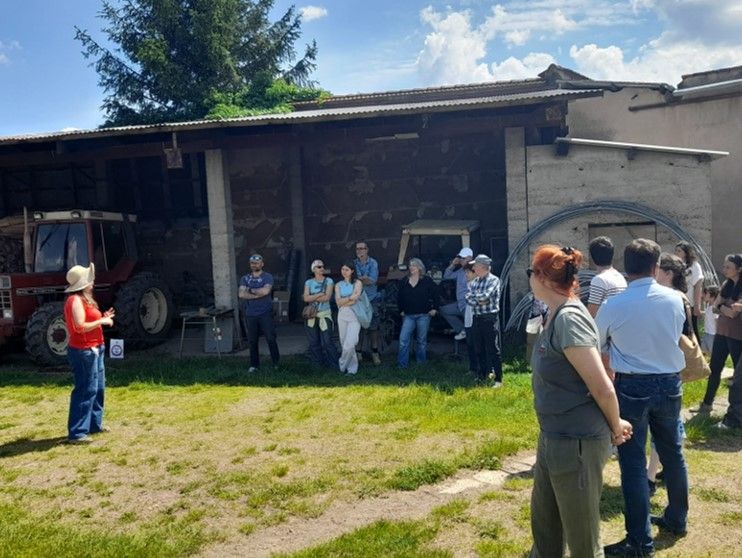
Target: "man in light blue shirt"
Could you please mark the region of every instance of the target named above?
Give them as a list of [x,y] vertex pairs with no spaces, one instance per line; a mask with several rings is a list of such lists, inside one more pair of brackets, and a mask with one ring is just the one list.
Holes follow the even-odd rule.
[[[618,452],[625,509],[626,539],[604,547],[605,556],[650,556],[655,552],[649,522],[672,534],[682,536],[687,531],[688,483],[679,425],[682,393],[679,372],[685,367],[684,356],[678,345],[685,318],[684,302],[677,292],[658,284],[655,280],[660,253],[660,246],[648,239],[635,239],[624,250],[624,266],[629,279],[627,290],[608,299],[598,310],[596,321],[605,353],[615,374],[615,387],[618,396],[621,416],[630,421],[633,427],[633,438],[618,447]],[[664,468],[669,503],[662,516],[649,516],[649,490],[646,473],[646,440],[649,427]]]
[[372,361],[377,366],[381,364],[379,349],[380,306],[381,302],[377,285],[379,274],[379,266],[377,261],[369,255],[368,243],[364,240],[360,240],[355,243],[356,257],[354,261],[356,275],[363,285],[363,289],[368,298],[372,308],[372,318],[368,328],[362,330],[357,349],[359,361],[361,360],[361,349],[365,342],[365,331],[368,331],[370,340]]

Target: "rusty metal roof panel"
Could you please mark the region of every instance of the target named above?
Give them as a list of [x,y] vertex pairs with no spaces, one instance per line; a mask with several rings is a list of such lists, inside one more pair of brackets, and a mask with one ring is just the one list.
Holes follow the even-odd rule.
[[218,120],[207,120],[105,128],[90,130],[71,130],[57,132],[0,137],[0,145],[8,144],[35,143],[97,138],[224,128],[297,124],[345,120],[392,115],[412,114],[422,112],[444,112],[526,105],[552,101],[601,96],[604,92],[599,89],[570,90],[553,89],[549,90],[481,97],[379,105],[370,105],[307,110],[288,113],[270,114]]

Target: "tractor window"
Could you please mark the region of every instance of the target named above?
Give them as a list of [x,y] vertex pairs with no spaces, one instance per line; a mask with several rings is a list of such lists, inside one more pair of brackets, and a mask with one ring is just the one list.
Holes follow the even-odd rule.
[[116,265],[126,254],[126,247],[123,230],[121,222],[94,222],[91,227],[92,231],[94,255],[94,262],[97,268],[103,270],[112,270]]
[[106,259],[109,270],[113,269],[116,265],[126,254],[126,247],[122,222],[103,222],[101,225],[105,242]]
[[88,266],[89,260],[86,226],[82,223],[50,223],[37,226],[35,262],[34,268],[36,272],[65,272],[74,265]]

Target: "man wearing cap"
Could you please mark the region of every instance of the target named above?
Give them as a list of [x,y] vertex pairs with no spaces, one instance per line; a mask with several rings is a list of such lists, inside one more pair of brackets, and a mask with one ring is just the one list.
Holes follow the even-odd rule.
[[500,281],[498,277],[491,273],[491,258],[484,254],[476,255],[473,266],[476,277],[470,286],[465,296],[466,303],[472,308],[473,317],[472,332],[478,364],[477,377],[478,381],[485,381],[490,374],[494,375],[493,387],[498,388],[502,386],[502,367],[499,344],[499,326],[498,322],[500,287]]
[[279,364],[279,352],[276,339],[276,333],[273,318],[272,298],[271,294],[274,282],[271,274],[263,270],[264,262],[262,256],[258,254],[252,254],[249,259],[251,272],[241,278],[239,288],[238,297],[244,302],[242,307],[246,322],[250,352],[250,367],[248,372],[252,373],[257,371],[259,366],[259,336],[261,331],[267,342],[274,367]]
[[467,284],[466,275],[464,269],[467,263],[471,261],[473,257],[473,251],[469,247],[464,247],[450,263],[448,267],[444,270],[443,280],[456,280],[456,301],[440,307],[439,311],[441,315],[449,324],[454,331],[456,340],[462,340],[466,338],[466,334],[464,326],[464,317],[466,306],[465,296],[467,291]]

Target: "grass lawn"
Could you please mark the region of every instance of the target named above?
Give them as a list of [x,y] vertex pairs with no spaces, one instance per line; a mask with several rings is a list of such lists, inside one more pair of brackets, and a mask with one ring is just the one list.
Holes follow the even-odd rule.
[[[298,360],[288,362],[281,370],[247,377],[245,361],[234,359],[171,360],[134,357],[121,364],[108,361],[106,423],[112,430],[88,446],[63,445],[70,388],[69,376],[33,373],[22,361],[0,364],[0,556],[180,556],[210,553],[209,549],[235,544],[292,518],[316,519],[338,502],[349,504],[438,482],[463,469],[497,469],[504,456],[533,449],[537,433],[528,374],[514,374],[525,367],[517,362],[506,368],[506,388],[476,387],[460,366],[440,360],[422,369],[362,368],[355,379],[308,368]],[[510,556],[523,554],[529,547],[528,504],[531,480],[518,478],[475,499],[460,498],[439,506],[421,519],[377,521],[319,546],[303,550],[298,556]],[[742,513],[739,469],[740,437],[715,431],[712,420],[688,425],[688,459],[691,470],[691,534],[670,547],[659,539],[660,555],[734,555],[742,538]],[[622,534],[621,500],[615,462],[608,465],[604,531],[607,542]],[[703,385],[687,386],[686,405],[698,402]],[[665,493],[660,490],[654,501],[660,503]]]

